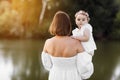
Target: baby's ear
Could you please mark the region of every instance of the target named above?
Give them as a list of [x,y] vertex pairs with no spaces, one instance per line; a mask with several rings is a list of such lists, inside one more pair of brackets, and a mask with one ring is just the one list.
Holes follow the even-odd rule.
[[88,17],[87,19],[89,23],[90,19],[90,18]]

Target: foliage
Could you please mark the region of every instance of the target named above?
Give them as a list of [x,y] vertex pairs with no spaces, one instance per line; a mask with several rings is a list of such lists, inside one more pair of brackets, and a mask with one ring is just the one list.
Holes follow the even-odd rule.
[[[56,10],[54,11],[61,10],[65,11],[70,15],[73,27],[74,29],[76,26],[74,19],[74,14],[81,9],[82,9],[88,12],[90,16],[91,20],[90,19],[90,24],[92,25],[94,30],[94,34],[95,38],[111,38],[111,32],[113,31],[113,27],[115,27],[114,22],[115,17],[116,19],[116,15],[119,9],[118,10],[118,5],[114,3],[116,2],[113,0],[58,0],[56,1],[54,0],[53,3],[59,2],[59,6],[57,8],[55,7],[56,8],[52,8]],[[52,12],[52,13],[50,12],[51,14],[55,14]],[[114,37],[113,35],[112,37]]]
[[112,39],[114,35],[114,38],[120,40],[120,11],[119,11],[116,16],[116,18],[114,22],[114,25],[112,29],[113,31],[112,30],[111,35]]
[[14,10],[11,9],[11,6],[9,2],[8,1],[4,1],[0,3],[0,35],[3,34],[3,36],[9,36],[14,34],[14,36],[21,35],[23,30],[22,27],[23,29],[21,22],[20,18],[21,18],[18,14],[18,12]]
[[[75,13],[81,9],[82,9],[88,12],[90,16],[90,23],[93,27],[93,33],[95,38],[101,39],[105,38],[106,39],[113,39],[115,38],[120,39],[119,37],[120,35],[120,27],[119,29],[120,21],[120,5],[119,7],[120,1],[118,0],[116,0],[118,2],[116,3],[115,4],[115,0],[9,0],[11,4],[11,7],[9,11],[8,11],[4,9],[2,10],[0,6],[0,36],[4,34],[17,36],[20,37],[32,38],[35,37],[42,38],[50,37],[50,34],[48,33],[48,29],[54,15],[56,11],[61,10],[62,10],[68,13],[70,16],[72,24],[73,29],[74,28],[76,27],[75,20],[74,22],[75,16],[74,18]],[[42,21],[43,22],[39,24],[39,18],[41,13],[42,5],[43,5],[42,1],[47,1],[47,5],[45,11],[44,17]],[[4,11],[4,15],[3,13]]]
[[38,0],[11,0],[11,2],[10,2],[6,0],[4,1],[0,1],[0,35],[3,37],[13,37],[30,38],[32,37],[35,30],[38,25],[39,22],[40,8],[41,10],[40,6],[40,2],[42,1]]

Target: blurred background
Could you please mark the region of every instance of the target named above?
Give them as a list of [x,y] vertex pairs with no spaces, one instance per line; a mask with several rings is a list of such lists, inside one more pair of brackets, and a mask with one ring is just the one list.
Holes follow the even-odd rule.
[[93,27],[93,34],[97,45],[97,49],[93,58],[93,61],[95,69],[94,73],[90,79],[87,80],[120,80],[120,0],[0,0],[0,80],[47,80],[48,76],[48,72],[44,69],[41,63],[40,55],[42,51],[44,43],[46,39],[52,37],[49,33],[48,30],[50,24],[56,11],[60,10],[64,11],[70,15],[73,30],[75,27],[76,29],[76,25],[74,20],[74,16],[76,12],[82,9],[88,12],[90,16],[90,23]]

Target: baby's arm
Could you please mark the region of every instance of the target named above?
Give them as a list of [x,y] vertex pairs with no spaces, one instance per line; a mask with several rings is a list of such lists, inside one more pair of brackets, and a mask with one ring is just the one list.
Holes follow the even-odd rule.
[[73,36],[73,38],[77,39],[84,42],[88,41],[90,36],[90,30],[86,28],[83,33],[83,36]]

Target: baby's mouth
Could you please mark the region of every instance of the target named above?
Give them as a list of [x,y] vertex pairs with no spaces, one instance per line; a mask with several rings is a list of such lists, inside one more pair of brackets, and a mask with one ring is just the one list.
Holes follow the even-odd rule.
[[83,24],[78,24],[81,25]]

